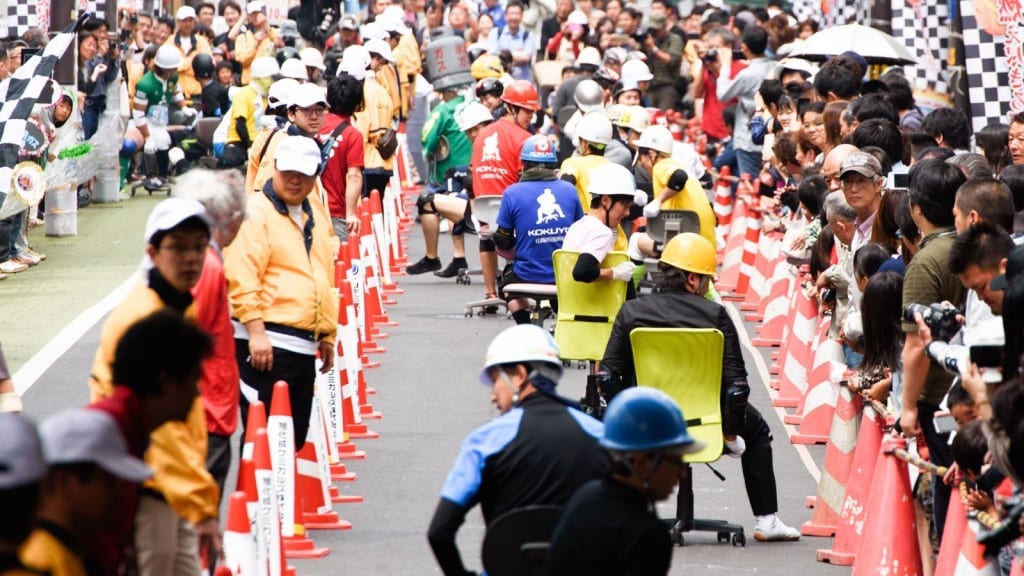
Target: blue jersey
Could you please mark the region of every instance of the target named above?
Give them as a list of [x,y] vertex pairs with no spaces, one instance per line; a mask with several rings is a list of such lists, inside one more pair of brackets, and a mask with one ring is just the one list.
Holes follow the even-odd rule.
[[507,188],[503,196],[496,223],[499,228],[515,231],[515,259],[513,263],[513,273],[525,282],[554,284],[552,253],[561,248],[567,231],[572,224],[584,215],[575,187],[563,180],[538,180],[517,183]]

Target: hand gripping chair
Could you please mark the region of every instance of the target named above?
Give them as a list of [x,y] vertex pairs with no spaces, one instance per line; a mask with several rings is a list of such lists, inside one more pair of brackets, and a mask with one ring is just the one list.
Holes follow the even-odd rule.
[[[473,199],[472,214],[475,228],[478,232],[479,238],[483,240],[490,238],[491,228],[495,223],[500,208],[501,196],[483,196]],[[468,302],[465,307],[465,317],[472,317],[474,311],[483,316],[486,307],[504,307],[507,311],[507,305],[505,301],[499,298],[485,298],[485,299]],[[469,276],[471,272],[467,271],[464,275],[461,271],[456,283],[469,285],[471,281]],[[488,231],[484,232],[480,231],[481,222],[488,223]]]
[[[691,435],[707,444],[703,450],[683,457],[687,464],[714,462],[721,457],[724,446],[720,403],[724,336],[716,329],[655,328],[635,328],[630,335],[638,385],[654,387],[668,393],[681,407]],[[682,546],[684,531],[715,531],[719,542],[731,542],[735,546],[745,546],[745,535],[741,525],[719,520],[694,519],[692,468],[686,479],[680,482],[677,498],[677,512],[672,528],[673,541]]]
[[[587,380],[586,394],[581,404],[585,412],[599,418],[603,412],[603,400],[599,392],[597,378],[597,364],[603,357],[615,318],[626,297],[627,286],[625,282],[613,281],[578,282],[573,277],[573,270],[579,257],[579,252],[558,249],[553,255],[556,288],[559,306],[554,336],[563,362],[588,361],[590,370]],[[601,264],[603,269],[629,260],[624,252],[610,252]]]
[[562,514],[562,507],[550,506],[529,506],[508,511],[493,521],[487,528],[482,549],[482,559],[486,573],[491,576],[541,576],[544,572],[544,563],[551,538]]

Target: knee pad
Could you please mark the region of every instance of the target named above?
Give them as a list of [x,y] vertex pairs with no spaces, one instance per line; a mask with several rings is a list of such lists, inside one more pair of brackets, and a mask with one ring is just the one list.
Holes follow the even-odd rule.
[[423,193],[419,195],[416,201],[416,205],[419,215],[428,214],[437,214],[436,208],[434,205],[434,200],[435,194],[431,192],[432,193]]
[[138,145],[134,139],[128,138],[123,138],[121,147],[120,151],[120,155],[127,156],[133,156],[138,149]]
[[489,239],[480,239],[479,252],[495,252],[496,250],[493,240]]

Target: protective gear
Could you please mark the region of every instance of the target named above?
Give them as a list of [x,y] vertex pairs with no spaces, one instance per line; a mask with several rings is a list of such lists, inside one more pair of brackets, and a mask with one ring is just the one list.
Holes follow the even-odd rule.
[[612,120],[617,126],[624,127],[642,134],[644,130],[648,128],[650,124],[650,119],[647,111],[643,106],[635,105],[627,107],[620,115],[617,121]]
[[318,69],[322,71],[326,69],[323,56],[318,49],[312,47],[308,47],[300,50],[300,59],[304,66]]
[[628,82],[635,84],[645,81],[650,81],[653,77],[647,64],[641,60],[629,60],[622,65],[620,75],[620,79],[624,84]]
[[586,113],[579,122],[577,134],[579,139],[595,144],[606,146],[611,142],[612,136],[612,126],[606,115],[602,111]]
[[618,121],[622,114],[622,113],[626,111],[628,107],[624,105],[618,104],[612,104],[605,112],[605,114],[613,126],[618,125]]
[[588,46],[581,50],[575,61],[575,67],[588,66],[592,66],[595,70],[601,66],[601,57],[599,52],[596,47]]
[[708,276],[714,275],[716,268],[716,258],[715,249],[708,240],[696,233],[680,233],[669,240],[662,252],[660,262],[681,270]]
[[197,80],[202,80],[211,79],[214,75],[215,67],[213,59],[210,54],[200,53],[193,58],[192,65],[193,74]]
[[485,124],[494,120],[493,116],[488,108],[479,102],[468,102],[462,109],[457,111],[455,115],[455,119],[459,129],[464,132],[481,124]]
[[474,44],[467,48],[467,50],[470,60],[470,62],[474,62],[483,55],[487,53],[486,47],[480,44]]
[[613,63],[622,64],[626,62],[628,57],[628,51],[624,48],[616,46],[617,47],[610,47],[605,51],[604,60],[605,63]]
[[389,34],[378,22],[369,22],[361,26],[360,31],[361,39],[364,44],[369,40],[388,40]]
[[598,83],[593,80],[585,79],[577,84],[574,94],[574,101],[581,112],[585,114],[596,111],[601,111],[604,106],[604,92]]
[[657,199],[652,201],[644,206],[643,213],[646,218],[654,218],[660,215],[661,209],[661,202]]
[[283,65],[284,62],[290,59],[299,59],[300,57],[298,50],[290,46],[285,46],[276,50],[275,56],[276,60],[279,65]]
[[734,440],[730,441],[726,439],[725,446],[728,450],[727,456],[738,459],[741,458],[746,449],[746,444],[742,436],[735,436]]
[[479,379],[485,385],[493,385],[489,373],[490,369],[499,365],[526,363],[533,364],[546,364],[560,377],[562,373],[562,363],[559,357],[559,349],[550,333],[538,326],[530,324],[524,324],[505,329],[492,340],[487,350],[483,367],[480,372]]
[[696,440],[688,434],[687,426],[680,408],[672,398],[660,390],[644,387],[633,387],[620,392],[608,406],[604,420],[605,425],[604,432],[599,442],[606,449],[617,452],[647,452],[679,447],[686,453],[694,452],[702,448],[703,443]]
[[347,73],[361,82],[365,79],[367,69],[370,65],[372,59],[366,48],[360,45],[352,45],[344,49],[341,61],[338,68],[338,74]]
[[610,87],[620,80],[619,74],[613,70],[602,65],[595,74],[594,79],[602,85]]
[[264,78],[270,78],[279,73],[280,70],[278,62],[274,58],[268,57],[258,57],[253,60],[250,70],[251,70],[251,78],[255,79]]
[[499,57],[491,54],[485,54],[474,60],[470,68],[470,73],[475,80],[482,80],[487,78],[499,79],[505,72],[504,68]]
[[288,106],[290,96],[300,85],[297,80],[290,78],[282,78],[271,85],[268,91],[268,107],[271,109]]
[[389,63],[395,63],[396,61],[391,49],[390,44],[385,40],[379,40],[373,39],[365,42],[364,45],[371,55],[376,55],[382,58]]
[[504,85],[496,78],[485,78],[476,83],[475,89],[475,93],[478,99],[481,99],[485,96],[489,95],[499,97],[504,93]]
[[627,196],[632,198],[636,189],[633,175],[628,169],[616,164],[607,163],[597,167],[591,171],[587,192],[593,196]]
[[158,48],[155,60],[155,65],[159,68],[170,70],[177,70],[183,60],[180,52],[174,45],[163,45]]
[[134,139],[128,138],[124,138],[122,141],[122,145],[120,150],[120,154],[124,156],[133,156],[138,149],[138,145]]
[[629,261],[625,262],[621,262],[612,268],[612,276],[614,280],[625,282],[632,280],[634,270],[636,266],[633,262]]
[[435,194],[424,192],[417,197],[416,204],[417,210],[419,215],[428,214],[435,214],[437,213],[434,201]]
[[640,92],[639,86],[634,82],[628,82],[620,81],[617,86],[613,93],[613,99],[616,99],[625,92],[632,91]]
[[557,147],[548,137],[541,135],[535,135],[524,141],[521,153],[521,161],[528,162],[555,164],[558,162]]
[[665,126],[655,125],[644,129],[636,144],[638,148],[645,148],[668,154],[672,153],[674,142],[671,132]]
[[535,112],[540,110],[541,108],[538,102],[538,93],[536,87],[528,81],[524,80],[516,80],[504,90],[501,100],[507,104]]
[[680,169],[673,172],[668,181],[667,186],[668,188],[678,192],[684,189],[689,179],[688,175],[685,171]]
[[290,78],[300,81],[307,81],[309,80],[307,71],[305,66],[300,60],[292,58],[284,61],[280,66],[280,75],[286,78]]

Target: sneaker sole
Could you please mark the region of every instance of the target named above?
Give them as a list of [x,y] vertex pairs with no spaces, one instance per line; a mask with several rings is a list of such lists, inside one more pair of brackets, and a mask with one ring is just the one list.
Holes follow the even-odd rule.
[[772,538],[770,538],[762,534],[754,532],[754,539],[761,542],[782,542],[797,541],[801,538],[799,536],[791,537],[783,536]]

